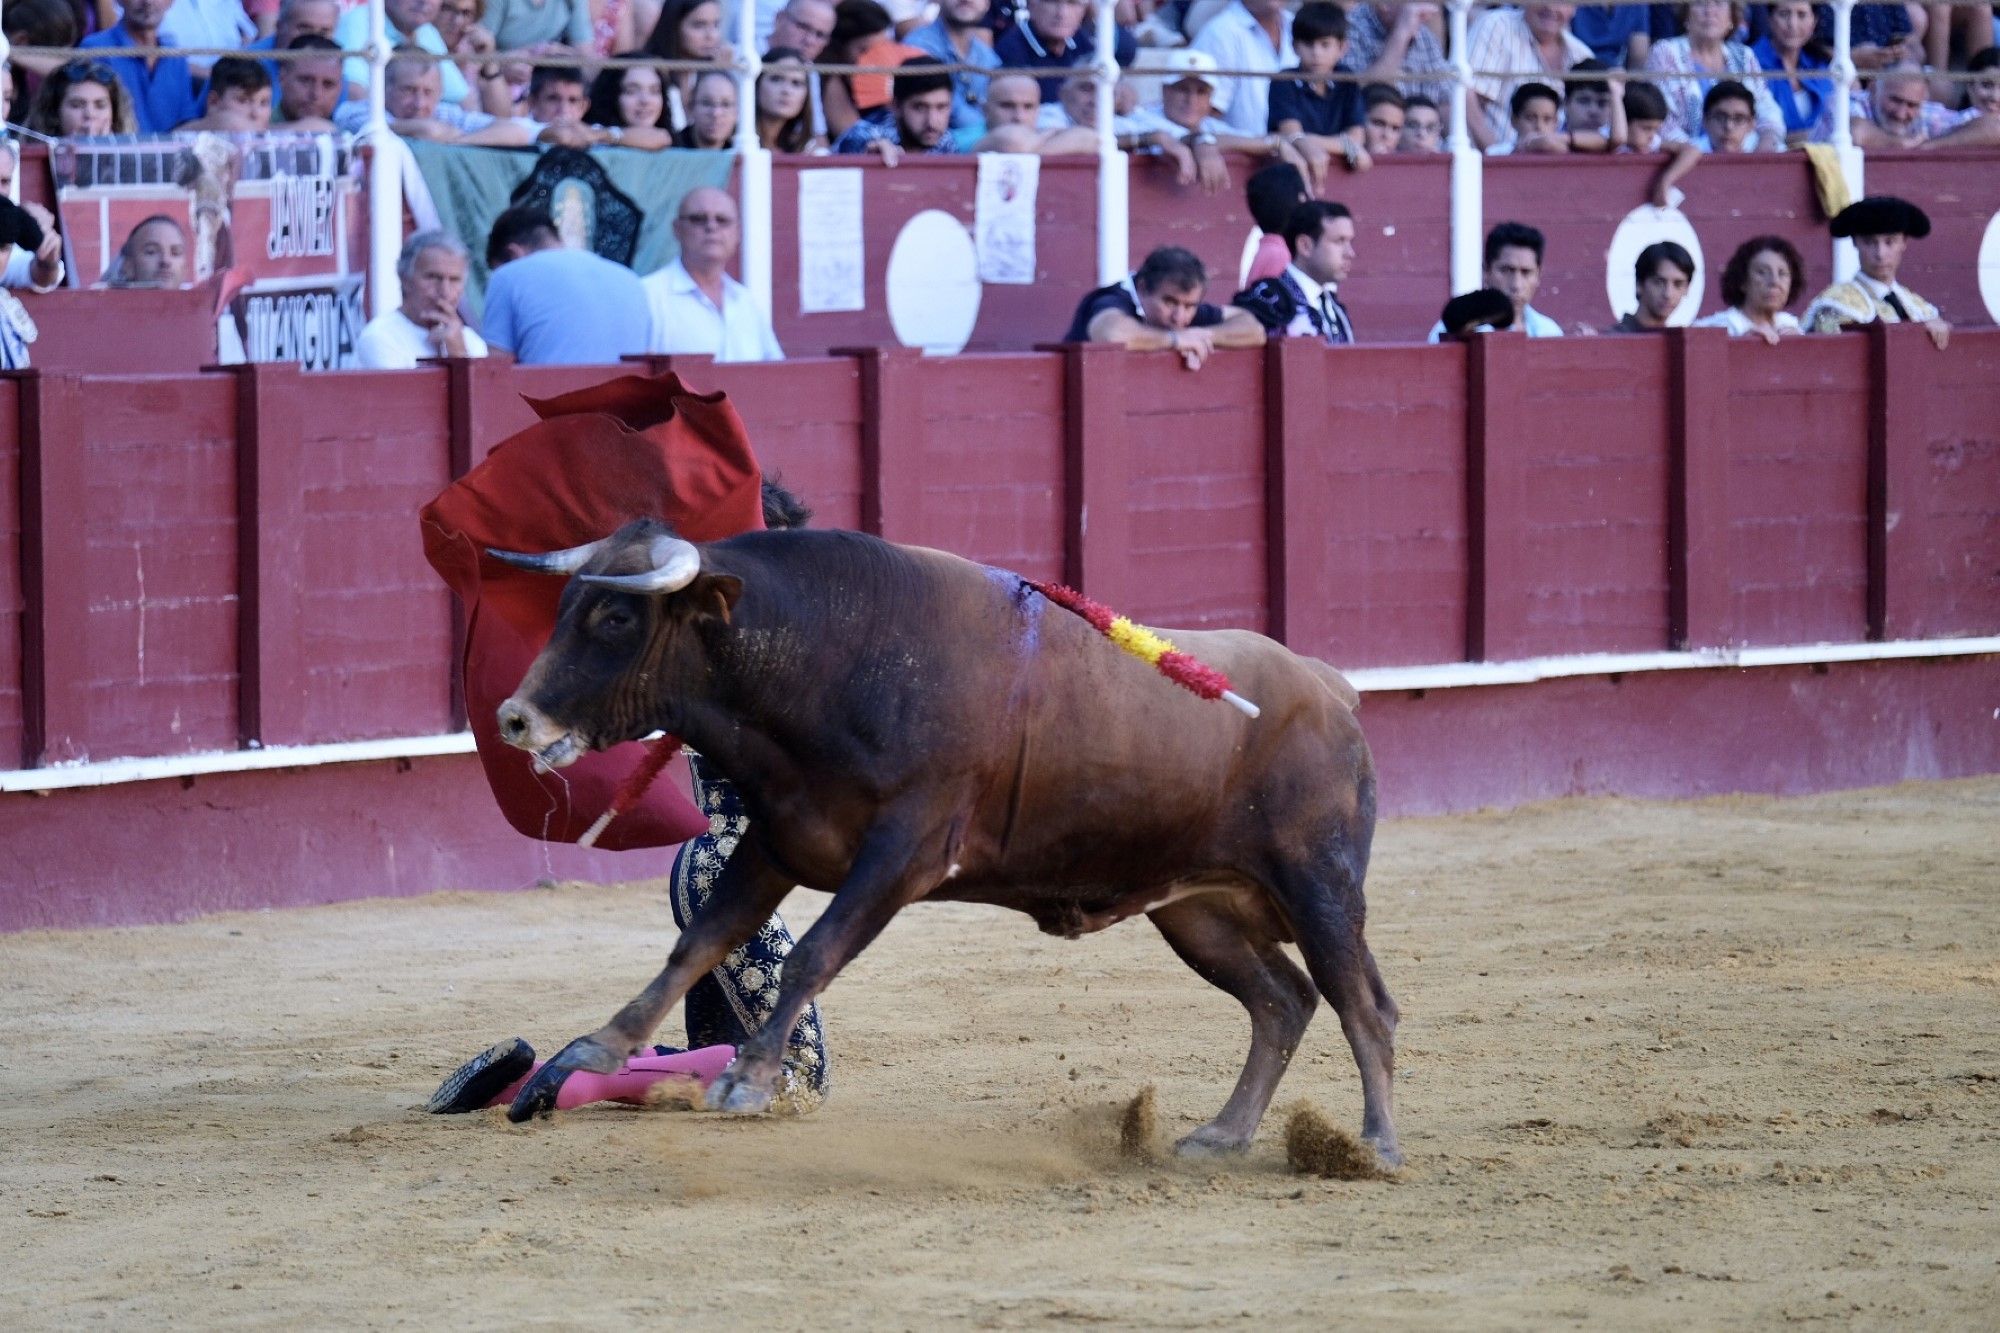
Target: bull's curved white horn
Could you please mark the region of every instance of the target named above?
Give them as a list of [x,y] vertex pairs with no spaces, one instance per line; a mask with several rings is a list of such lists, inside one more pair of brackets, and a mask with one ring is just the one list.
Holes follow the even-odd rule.
[[494,548],[486,548],[487,554],[509,565],[533,572],[553,574],[574,574],[608,542],[607,538],[579,546],[541,554],[531,554],[505,551]]
[[686,587],[700,573],[701,553],[692,543],[670,536],[660,536],[653,539],[650,549],[652,568],[643,573],[631,575],[581,575],[582,581],[633,592],[654,593],[670,593]]

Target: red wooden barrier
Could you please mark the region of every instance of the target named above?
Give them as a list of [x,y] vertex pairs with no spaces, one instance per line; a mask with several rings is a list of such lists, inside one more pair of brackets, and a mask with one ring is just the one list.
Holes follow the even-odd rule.
[[[22,752],[24,708],[22,681],[25,596],[22,560],[0,557],[0,764],[13,763]],[[0,378],[0,552],[22,551],[23,496],[20,485],[21,461],[19,426],[21,380]]]

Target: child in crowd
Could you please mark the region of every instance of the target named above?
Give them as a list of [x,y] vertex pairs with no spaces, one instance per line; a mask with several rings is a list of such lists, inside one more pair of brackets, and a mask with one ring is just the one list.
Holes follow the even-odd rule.
[[1516,88],[1510,100],[1510,122],[1514,136],[1510,141],[1492,144],[1486,151],[1494,156],[1543,151],[1562,151],[1559,126],[1561,105],[1559,94],[1549,85],[1537,82],[1525,82]]
[[1406,97],[1404,125],[1399,151],[1405,153],[1430,153],[1442,150],[1444,137],[1442,112],[1436,102],[1427,96],[1418,95]]
[[1624,151],[1651,153],[1670,150],[1685,140],[1676,127],[1669,126],[1669,110],[1666,98],[1656,85],[1649,83],[1635,83],[1626,87],[1622,100],[1626,129]]
[[1293,19],[1292,41],[1304,79],[1274,80],[1270,91],[1268,128],[1282,136],[1310,135],[1329,139],[1344,134],[1362,124],[1366,114],[1359,85],[1330,79],[1346,50],[1348,26],[1345,12],[1327,0],[1307,0]]
[[1363,89],[1364,115],[1362,143],[1364,148],[1372,157],[1398,152],[1406,118],[1404,97],[1395,86],[1387,84],[1370,84]]

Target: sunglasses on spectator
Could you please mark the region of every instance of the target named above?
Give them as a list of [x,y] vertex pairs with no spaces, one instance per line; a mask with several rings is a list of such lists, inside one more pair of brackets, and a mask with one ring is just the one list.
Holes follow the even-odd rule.
[[99,83],[108,87],[117,77],[112,68],[104,62],[79,59],[70,62],[61,67],[58,73],[67,83],[88,82]]

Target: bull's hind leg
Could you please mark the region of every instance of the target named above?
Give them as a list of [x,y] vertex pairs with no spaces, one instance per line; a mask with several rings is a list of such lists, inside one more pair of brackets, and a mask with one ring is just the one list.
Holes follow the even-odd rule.
[[1360,874],[1345,857],[1332,856],[1321,874],[1310,873],[1302,868],[1285,868],[1277,877],[1276,891],[1293,925],[1299,949],[1316,984],[1336,1010],[1358,1067],[1364,1095],[1363,1137],[1391,1168],[1403,1161],[1393,1122],[1394,1032],[1398,1015],[1364,939],[1365,909]]
[[1148,915],[1180,958],[1210,983],[1237,999],[1249,1013],[1252,1032],[1247,1061],[1227,1102],[1216,1118],[1181,1139],[1175,1149],[1183,1155],[1240,1151],[1248,1146],[1317,1004],[1313,986],[1262,928],[1229,907],[1228,900],[1214,894],[1179,900]]

